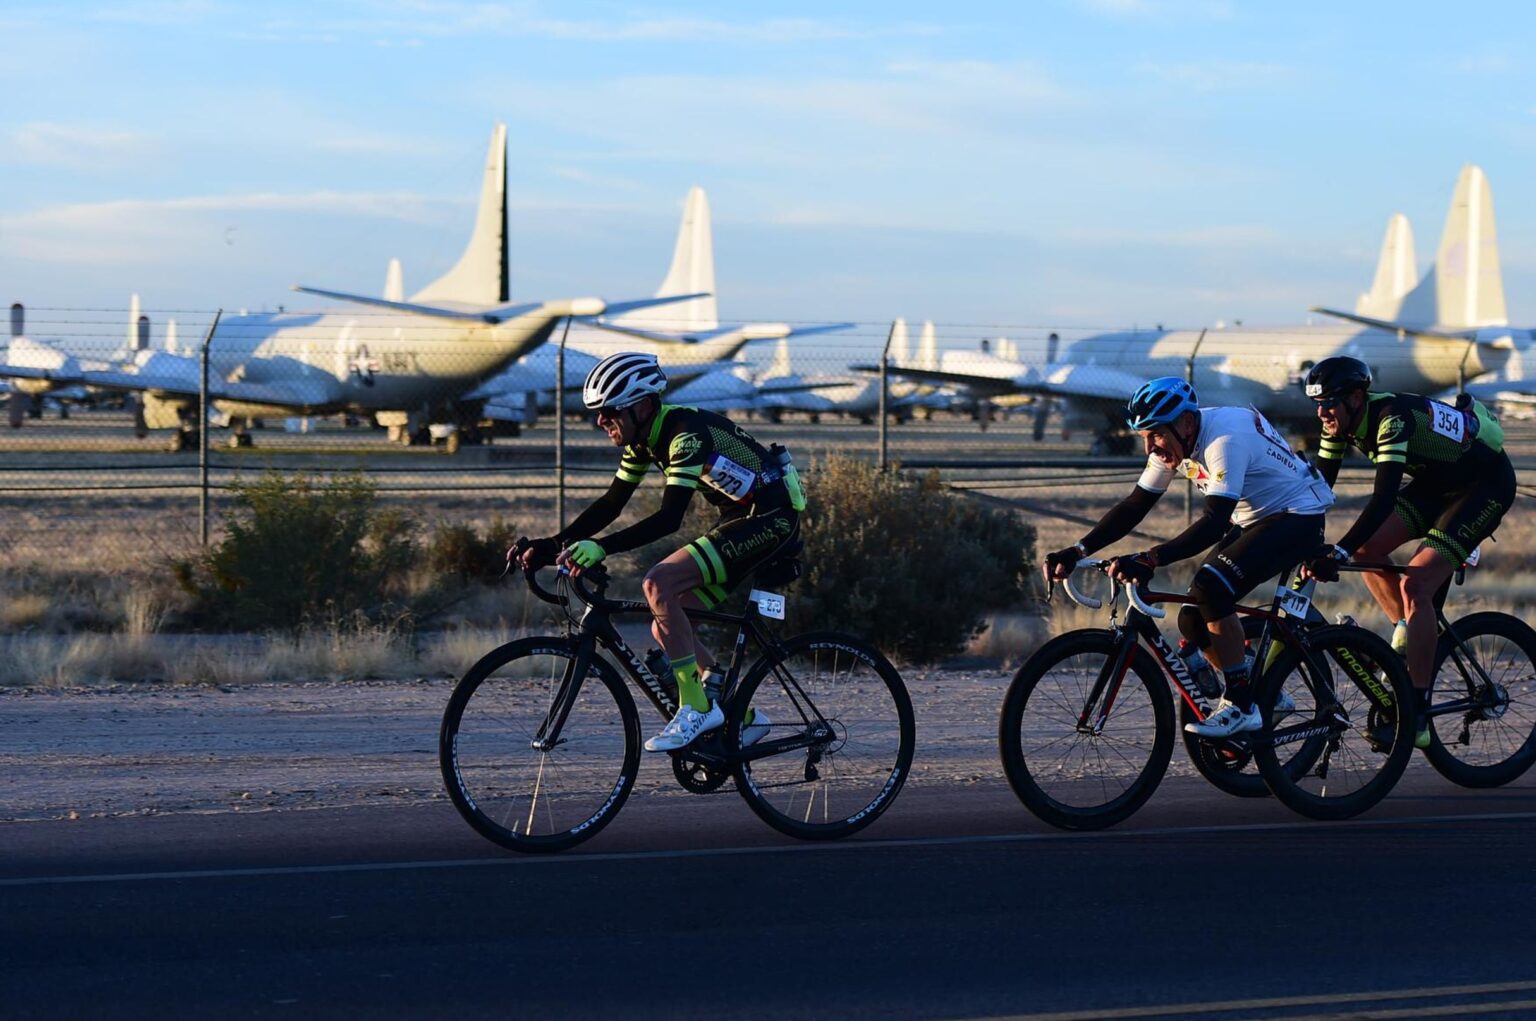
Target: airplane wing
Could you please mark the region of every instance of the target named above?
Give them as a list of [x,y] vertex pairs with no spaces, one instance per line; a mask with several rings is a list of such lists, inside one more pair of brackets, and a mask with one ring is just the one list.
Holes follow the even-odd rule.
[[784,323],[756,323],[725,327],[710,331],[686,333],[670,333],[643,329],[594,319],[589,324],[607,331],[663,344],[697,344],[728,337],[738,337],[747,342],[811,335],[852,328],[855,323],[839,323],[797,327]]
[[[342,394],[339,382],[328,375],[266,382],[225,381],[210,376],[208,387],[209,399],[290,408],[308,413],[340,406]],[[199,395],[198,380],[182,374],[164,374],[105,371],[80,373],[77,382],[82,385],[109,390],[148,392],[163,396],[196,399]]]
[[1401,332],[1424,338],[1458,341],[1476,340],[1478,336],[1478,330],[1451,331],[1447,330],[1439,330],[1376,318],[1324,307],[1312,306],[1311,311],[1389,332]]
[[[293,285],[292,290],[343,301],[418,315],[495,324],[562,303],[538,302],[485,307],[456,303],[432,305],[390,300],[373,296]],[[663,297],[611,303],[591,298],[575,299],[567,303],[572,307],[566,314],[578,317],[588,317],[607,313],[614,314],[707,296],[702,294],[683,294]]]

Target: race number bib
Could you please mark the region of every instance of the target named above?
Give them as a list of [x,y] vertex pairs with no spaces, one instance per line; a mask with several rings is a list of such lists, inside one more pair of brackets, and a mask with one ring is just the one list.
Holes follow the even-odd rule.
[[703,473],[704,481],[733,500],[742,501],[750,494],[757,477],[756,473],[735,462],[724,455],[716,453],[709,458]]
[[1278,598],[1280,609],[1289,616],[1305,620],[1310,606],[1310,597],[1304,592],[1295,590],[1283,584],[1277,587],[1276,594]]
[[1432,431],[1437,434],[1459,443],[1464,440],[1466,432],[1466,419],[1462,412],[1452,407],[1439,402],[1429,401],[1430,419],[1429,424]]

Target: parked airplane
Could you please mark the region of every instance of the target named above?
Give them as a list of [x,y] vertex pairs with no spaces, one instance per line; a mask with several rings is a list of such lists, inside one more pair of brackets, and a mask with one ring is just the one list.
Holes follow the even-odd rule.
[[[1030,395],[1062,399],[1065,428],[1089,428],[1097,435],[1096,450],[1132,449],[1121,418],[1125,401],[1146,378],[1190,374],[1203,403],[1252,405],[1277,422],[1291,423],[1305,437],[1316,433],[1313,409],[1298,384],[1313,363],[1333,354],[1349,354],[1370,363],[1382,389],[1434,393],[1503,366],[1516,346],[1504,321],[1503,291],[1498,279],[1491,195],[1481,169],[1468,165],[1459,178],[1434,269],[1411,292],[1412,236],[1400,214],[1390,220],[1371,290],[1357,304],[1372,314],[1330,312],[1364,327],[1287,326],[1271,328],[1218,327],[1202,330],[1136,330],[1088,336],[1068,346],[1061,360],[1036,366],[977,352],[944,351],[938,371],[899,370],[909,378],[958,385],[985,396]],[[1421,325],[1405,324],[1375,313],[1409,309]]]
[[[432,422],[450,422],[472,436],[479,418],[479,405],[457,398],[513,360],[543,343],[563,318],[592,318],[701,296],[691,294],[613,303],[594,297],[509,303],[506,221],[506,128],[500,123],[493,129],[473,233],[460,259],[449,271],[405,301],[306,287],[295,290],[371,307],[376,312],[285,312],[230,316],[219,321],[210,346],[210,395],[218,409],[241,418],[345,412],[371,415],[396,438],[410,440]],[[199,429],[197,359],[157,352],[121,370],[87,371],[66,361],[51,369],[0,365],[0,376],[49,385],[82,385],[142,393],[144,420],[149,427],[178,429],[172,448],[184,447]]]

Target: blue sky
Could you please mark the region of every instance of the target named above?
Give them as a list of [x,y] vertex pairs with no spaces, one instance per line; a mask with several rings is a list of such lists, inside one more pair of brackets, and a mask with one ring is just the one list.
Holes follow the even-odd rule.
[[1310,303],[1346,304],[1367,286],[1389,214],[1411,217],[1421,266],[1430,262],[1460,166],[1480,162],[1493,187],[1511,319],[1536,322],[1530,291],[1536,267],[1536,84],[1529,60],[1536,18],[1528,4],[1242,3],[1207,0],[1040,0],[1034,3],[683,4],[378,2],[244,4],[189,2],[7,4],[0,12],[6,54],[0,73],[0,297],[38,307],[119,308],[135,290],[151,310],[294,306],[291,282],[378,293],[388,257],[403,259],[408,292],[448,268],[467,236],[484,148],[494,121],[509,124],[514,298],[649,295],[665,270],[684,192],[699,183],[712,200],[721,310],[726,319],[936,319],[947,338],[1057,326],[1302,322]]

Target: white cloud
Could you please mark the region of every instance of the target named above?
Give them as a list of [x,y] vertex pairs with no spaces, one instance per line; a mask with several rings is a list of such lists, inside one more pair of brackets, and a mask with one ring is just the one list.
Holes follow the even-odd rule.
[[1299,70],[1287,65],[1263,62],[1216,60],[1210,60],[1169,63],[1144,62],[1136,66],[1136,71],[1177,84],[1190,86],[1198,91],[1223,91],[1258,88],[1299,78]]
[[1456,70],[1470,74],[1504,74],[1515,70],[1519,65],[1508,53],[1492,49],[1488,49],[1475,53],[1465,54],[1454,61],[1453,65]]
[[0,161],[15,163],[40,165],[106,173],[120,173],[123,163],[151,159],[157,146],[157,140],[145,134],[54,123],[32,123],[23,125],[11,134]]

